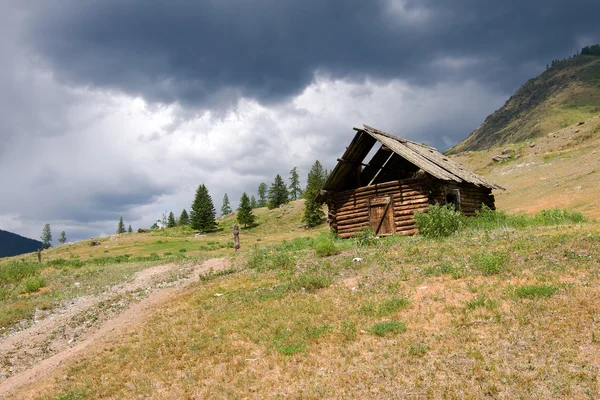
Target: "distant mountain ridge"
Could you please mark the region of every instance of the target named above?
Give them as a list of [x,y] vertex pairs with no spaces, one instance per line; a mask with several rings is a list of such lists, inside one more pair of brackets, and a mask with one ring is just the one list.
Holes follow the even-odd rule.
[[6,231],[0,229],[0,258],[13,256],[36,251],[42,246],[42,242],[28,238]]
[[581,54],[564,60],[554,60],[543,73],[527,82],[499,109],[487,117],[483,124],[472,132],[466,139],[447,151],[450,154],[468,151],[486,150],[492,147],[510,143],[516,143],[545,135],[600,114],[600,44],[583,48]]

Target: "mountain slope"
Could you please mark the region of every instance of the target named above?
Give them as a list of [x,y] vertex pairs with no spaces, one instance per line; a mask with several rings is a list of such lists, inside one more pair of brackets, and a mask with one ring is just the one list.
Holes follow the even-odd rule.
[[27,238],[4,230],[0,230],[0,257],[8,257],[22,254],[37,251],[41,246],[43,244],[39,241]]
[[559,61],[554,61],[552,66],[537,77],[529,80],[498,110],[486,118],[483,124],[475,130],[463,141],[449,150],[449,154],[475,150],[486,150],[496,145],[521,142],[527,139],[539,137],[600,114],[600,57],[592,55],[579,55],[570,59]]

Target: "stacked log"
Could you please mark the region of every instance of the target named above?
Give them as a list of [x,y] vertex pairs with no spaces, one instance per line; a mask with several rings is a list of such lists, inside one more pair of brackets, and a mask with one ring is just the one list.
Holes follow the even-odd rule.
[[464,185],[460,187],[461,205],[461,210],[464,215],[469,216],[474,216],[478,210],[480,210],[483,204],[491,209],[495,209],[494,197],[491,193],[491,189],[476,186],[474,185]]
[[390,212],[393,213],[395,222],[394,227],[396,233],[405,234],[414,234],[416,227],[414,223],[413,213],[427,208],[429,201],[424,185],[425,181],[421,178],[417,178],[384,183],[334,194],[333,201],[335,208],[335,228],[340,237],[345,238],[351,237],[361,229],[370,226],[369,199],[376,197],[390,196],[392,203]]

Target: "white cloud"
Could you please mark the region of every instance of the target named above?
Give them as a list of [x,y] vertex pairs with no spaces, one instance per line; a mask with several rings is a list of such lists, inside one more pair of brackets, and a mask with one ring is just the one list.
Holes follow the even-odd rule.
[[470,81],[422,88],[400,80],[379,81],[375,80],[350,81],[317,74],[313,82],[294,98],[278,105],[266,106],[251,99],[240,99],[234,109],[225,114],[214,115],[210,111],[187,109],[178,104],[164,105],[148,103],[143,99],[107,91],[67,87],[56,81],[50,73],[21,60],[21,73],[31,78],[18,82],[26,101],[36,96],[59,99],[58,103],[36,102],[36,112],[41,115],[56,113],[56,118],[35,119],[32,130],[7,132],[13,138],[0,161],[0,179],[6,189],[0,199],[0,207],[4,214],[0,220],[0,227],[31,237],[38,237],[45,222],[50,222],[55,234],[65,229],[69,240],[114,233],[120,215],[135,228],[150,225],[167,209],[178,215],[185,206],[188,210],[198,184],[206,183],[218,211],[225,191],[235,206],[243,190],[255,195],[259,182],[270,183],[277,172],[287,179],[290,168],[298,165],[303,179],[317,158],[331,169],[353,136],[352,127],[365,123],[411,139],[444,146],[466,136],[470,130],[480,123],[481,116],[494,110],[504,99],[478,84]]

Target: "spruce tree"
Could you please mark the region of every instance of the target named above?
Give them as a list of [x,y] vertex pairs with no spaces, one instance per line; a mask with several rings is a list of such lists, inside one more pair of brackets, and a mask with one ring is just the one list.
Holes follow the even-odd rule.
[[121,216],[119,221],[118,226],[116,233],[119,234],[121,234],[126,232],[122,216]]
[[292,170],[290,172],[290,184],[289,189],[290,198],[294,200],[297,200],[301,195],[301,191],[299,175],[296,166],[294,166]]
[[252,195],[250,199],[250,204],[252,209],[254,209],[258,208],[258,203],[254,195]]
[[184,226],[189,224],[189,217],[187,211],[184,209],[183,209],[179,218],[178,224],[180,225],[178,226]]
[[193,229],[203,232],[207,232],[214,231],[217,226],[215,219],[216,212],[213,203],[212,199],[209,194],[208,190],[204,184],[201,184],[197,190],[195,198],[191,208],[190,222]]
[[322,222],[324,215],[321,204],[317,203],[315,199],[324,185],[326,178],[326,173],[323,169],[321,163],[317,160],[309,172],[307,179],[307,184],[304,195],[306,201],[302,221],[312,228]]
[[225,193],[223,199],[221,210],[221,215],[229,215],[232,211],[228,197],[227,193]]
[[67,240],[65,231],[62,231],[58,240],[61,245],[63,245],[65,244]]
[[47,249],[51,247],[52,237],[50,225],[49,223],[46,223],[42,231],[41,239],[42,243],[42,249]]
[[258,187],[258,197],[259,195],[258,203],[258,207],[266,207],[267,205],[267,201],[268,187],[266,183],[262,182]]
[[251,202],[246,193],[244,192],[241,197],[238,209],[237,220],[240,224],[243,224],[245,228],[253,225],[255,220],[255,216],[253,215],[251,206]]
[[128,228],[128,233],[133,233],[133,231],[131,225],[129,225]]
[[279,174],[277,174],[269,190],[268,195],[268,203],[267,205],[269,209],[273,209],[285,204],[289,201],[289,195],[287,189],[287,187]]
[[168,216],[167,227],[169,228],[173,228],[177,226],[177,224],[175,220],[175,216],[174,216],[173,212],[170,212]]

